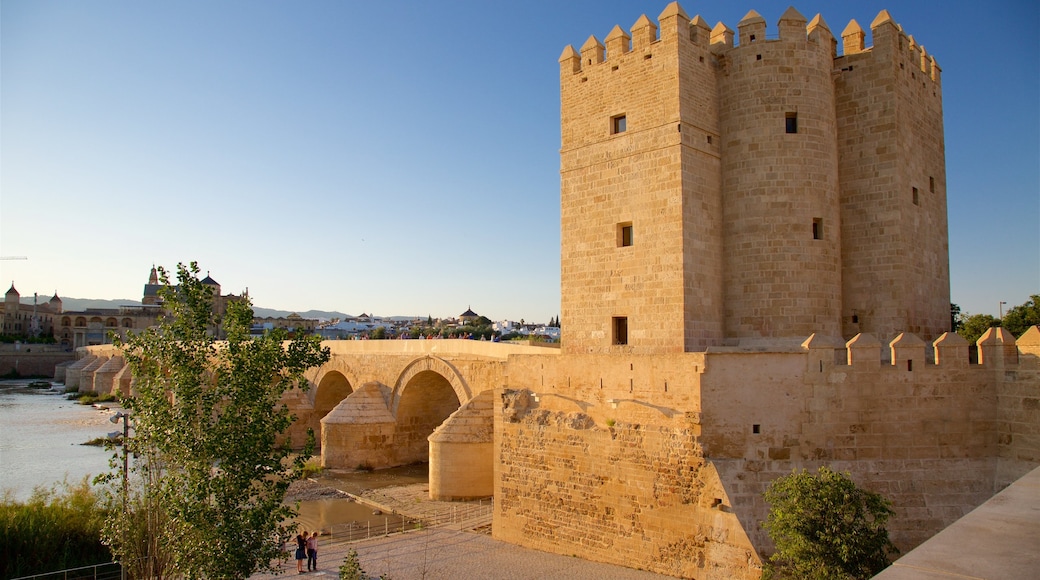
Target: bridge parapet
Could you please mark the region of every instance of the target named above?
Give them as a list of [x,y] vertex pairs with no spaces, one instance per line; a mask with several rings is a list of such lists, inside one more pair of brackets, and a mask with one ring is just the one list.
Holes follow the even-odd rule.
[[507,343],[460,339],[447,339],[425,340],[411,339],[413,340],[345,340],[323,341],[321,346],[330,348],[332,356],[345,355],[377,354],[384,355],[411,355],[415,357],[426,355],[433,355],[442,357],[451,356],[472,356],[505,360],[508,356],[516,354],[558,354],[560,350],[553,348]]

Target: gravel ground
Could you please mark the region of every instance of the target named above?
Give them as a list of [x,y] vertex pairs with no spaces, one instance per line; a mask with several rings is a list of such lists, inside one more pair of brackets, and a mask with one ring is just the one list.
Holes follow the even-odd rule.
[[286,494],[285,501],[309,501],[327,499],[345,499],[349,497],[345,494],[333,488],[325,486],[311,480],[305,479],[293,482],[290,486]]

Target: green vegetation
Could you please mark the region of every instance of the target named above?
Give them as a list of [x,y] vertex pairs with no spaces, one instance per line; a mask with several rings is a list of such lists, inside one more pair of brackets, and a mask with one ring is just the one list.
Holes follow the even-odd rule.
[[889,502],[881,495],[861,489],[845,474],[821,466],[816,475],[803,470],[773,481],[765,493],[765,499],[770,505],[768,520],[763,524],[776,547],[776,552],[769,558],[763,579],[854,580],[870,578],[889,565],[888,554],[898,552],[890,541],[885,524],[893,512]]
[[412,327],[408,333],[409,337],[415,339],[423,337],[456,338],[482,340],[491,340],[496,334],[492,327],[492,322],[485,317],[480,317],[471,323],[460,326],[451,326],[442,321],[435,324],[429,319],[426,325]]
[[975,344],[980,337],[990,328],[1001,326],[1017,339],[1033,325],[1040,326],[1040,295],[1033,295],[1024,304],[1012,307],[1004,315],[1003,320],[988,314],[968,314],[962,313],[957,305],[951,305],[951,313],[955,316],[954,330],[971,344]]
[[357,552],[352,547],[349,552],[339,570],[339,578],[342,580],[367,580],[368,576],[361,566]]
[[85,479],[74,486],[66,483],[59,489],[36,489],[28,501],[23,503],[12,500],[8,493],[0,503],[0,578],[10,578],[111,562],[112,554],[101,542],[101,530],[105,515],[97,495]]
[[957,333],[964,338],[973,346],[977,341],[989,328],[1000,326],[1000,320],[988,314],[976,314],[972,315],[963,315],[958,325]]
[[0,343],[12,344],[18,342],[25,344],[52,344],[56,343],[55,338],[51,335],[35,337],[29,337],[18,335],[4,334],[0,334]]
[[[313,433],[304,452],[295,455],[288,444],[275,443],[293,421],[280,397],[295,385],[307,386],[303,371],[328,361],[329,353],[315,337],[298,337],[283,344],[286,332],[276,330],[251,339],[252,310],[247,301],[231,301],[219,325],[212,308],[212,289],[199,281],[197,264],[178,265],[177,286],[171,285],[167,272],[159,268],[166,314],[159,326],[131,336],[121,347],[135,378],[135,396],[122,400],[132,417],[130,433],[122,449],[136,457],[125,485],[115,487],[108,500],[114,509],[103,530],[104,540],[121,560],[141,564],[130,572],[136,578],[178,576],[218,580],[245,578],[260,570],[274,570],[274,562],[286,556],[281,548],[292,534],[286,524],[296,511],[282,502],[290,482],[300,478],[313,448]],[[227,339],[216,342],[213,331],[221,328]],[[103,479],[116,482],[123,475],[117,470]]]
[[91,405],[95,403],[115,402],[118,400],[116,396],[110,393],[99,395],[97,392],[93,391],[80,392],[75,389],[70,392],[67,391],[66,399],[73,400],[82,405]]
[[319,457],[311,457],[307,459],[302,468],[301,477],[305,478],[318,475],[323,471],[323,467],[321,465],[321,461]]
[[[369,577],[362,567],[357,552],[352,547],[349,551],[343,563],[339,569],[339,576],[340,580],[367,580]],[[378,580],[390,580],[390,575],[383,573]]]
[[1002,326],[1017,338],[1027,331],[1032,325],[1040,326],[1040,295],[1031,295],[1030,299],[1021,305],[1013,307],[1005,314],[1002,320]]

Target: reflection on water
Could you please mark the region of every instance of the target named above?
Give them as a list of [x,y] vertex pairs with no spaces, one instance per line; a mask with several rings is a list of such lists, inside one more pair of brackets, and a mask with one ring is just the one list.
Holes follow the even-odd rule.
[[[392,526],[401,519],[396,516],[385,514],[374,514],[374,508],[348,499],[321,499],[323,500],[301,501],[297,521],[305,530],[328,530],[334,525],[339,526],[353,522],[360,526],[372,525],[373,529],[388,524]],[[364,490],[419,483],[428,483],[429,466],[426,462],[411,465],[381,470],[365,471],[324,471],[316,480],[322,485],[357,495],[361,494]]]
[[324,471],[317,479],[320,484],[354,494],[359,494],[366,489],[377,489],[385,487],[425,483],[429,482],[429,463],[418,463],[410,465],[386,469],[369,471]]
[[336,525],[335,531],[340,531],[344,526],[353,522],[357,526],[363,526],[371,525],[373,529],[378,529],[388,523],[392,526],[400,520],[398,516],[391,514],[382,514],[376,515],[372,507],[346,499],[326,499],[300,502],[299,513],[295,520],[301,530],[314,531],[320,531],[325,534]]

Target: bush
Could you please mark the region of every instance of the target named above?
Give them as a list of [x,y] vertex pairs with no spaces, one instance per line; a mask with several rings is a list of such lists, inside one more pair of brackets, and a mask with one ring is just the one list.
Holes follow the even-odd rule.
[[776,552],[769,558],[763,578],[791,578],[815,580],[849,580],[870,578],[889,565],[888,554],[899,552],[890,541],[885,524],[893,512],[888,501],[881,495],[861,489],[846,475],[822,466],[816,474],[795,471],[772,482],[764,496],[771,507],[765,527],[776,546]]
[[0,578],[10,578],[111,562],[113,554],[101,543],[101,530],[105,515],[95,492],[85,478],[80,483],[72,485],[65,483],[59,488],[47,489],[37,488],[26,503],[16,502],[7,493],[0,504]]

